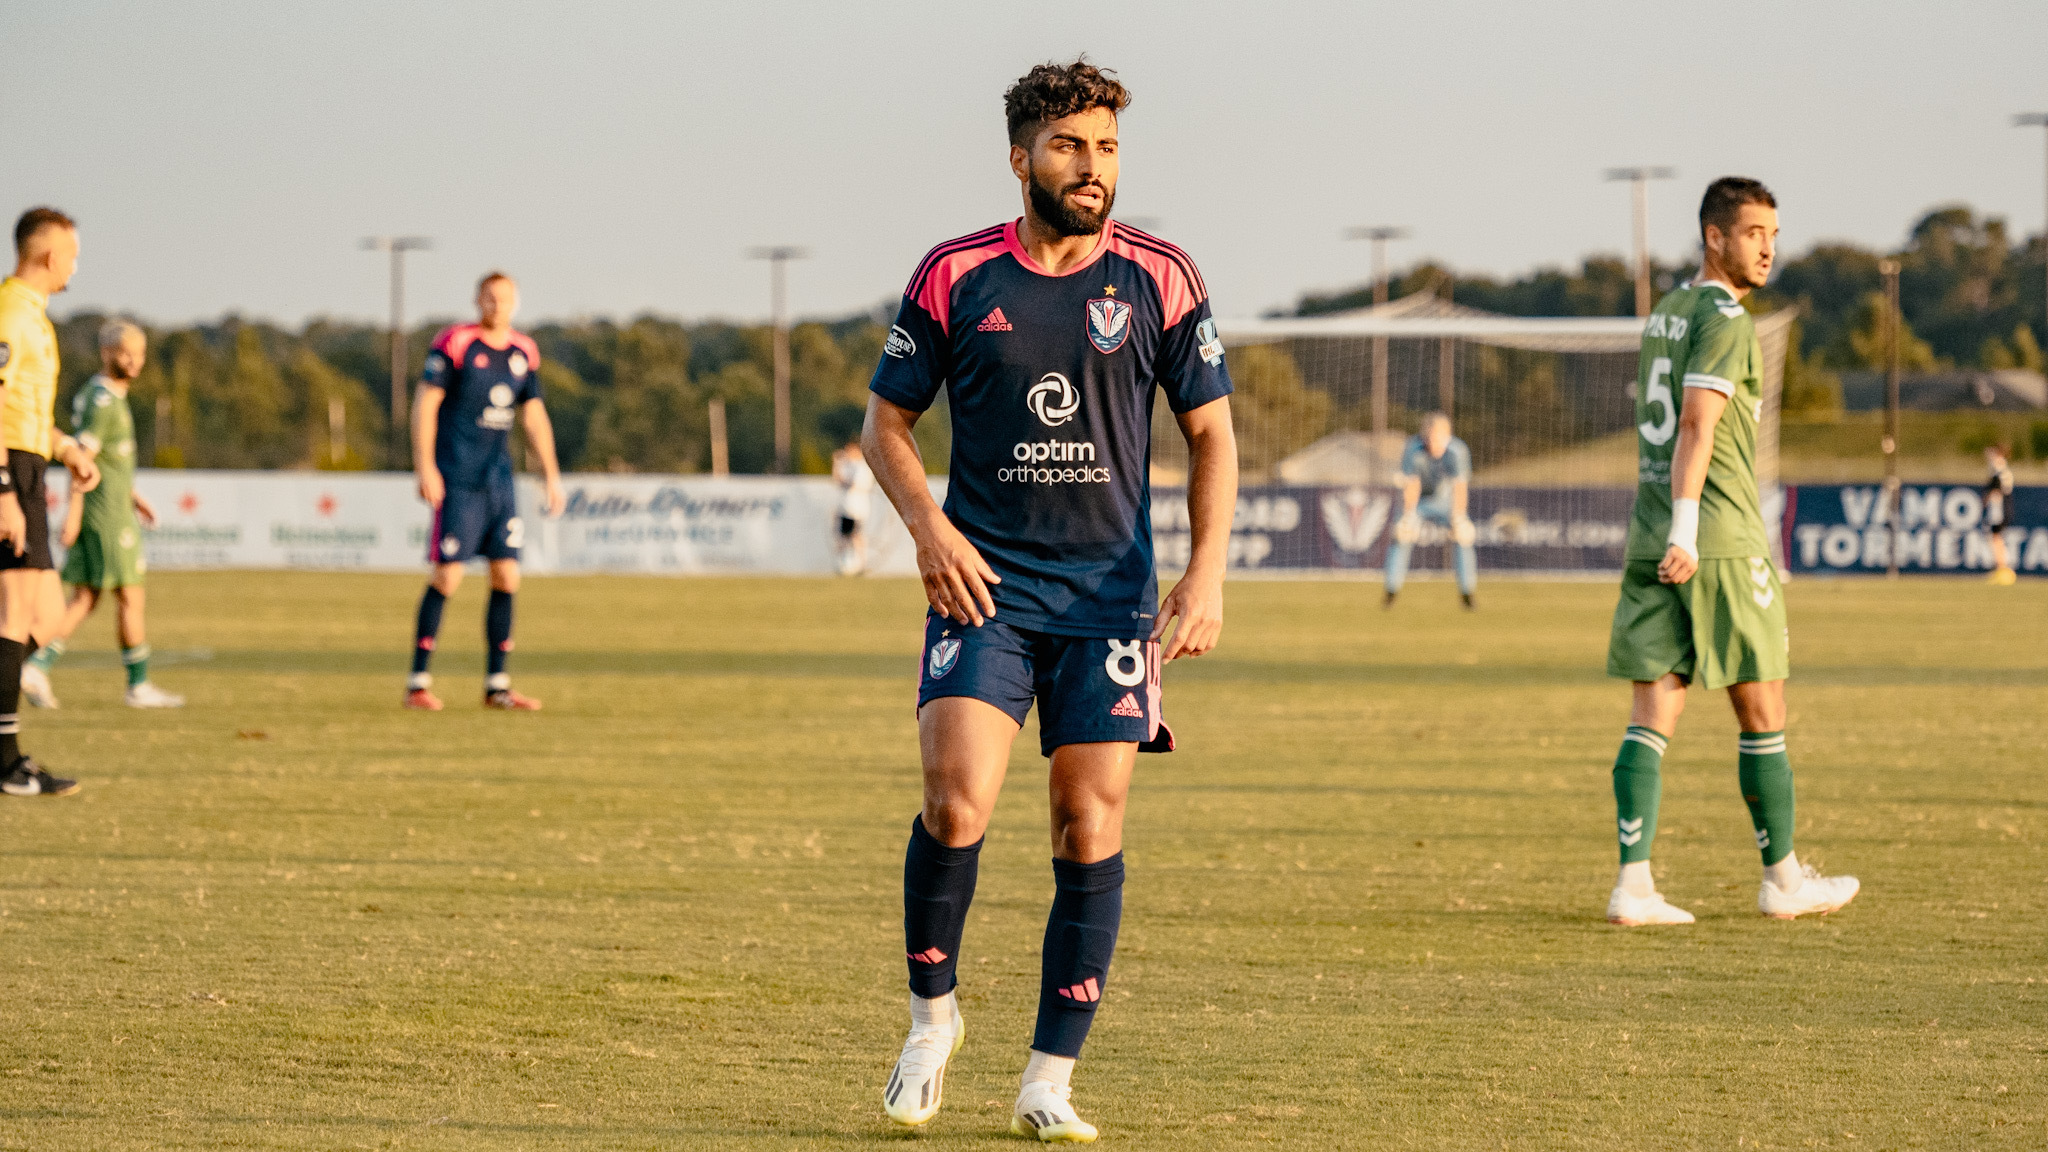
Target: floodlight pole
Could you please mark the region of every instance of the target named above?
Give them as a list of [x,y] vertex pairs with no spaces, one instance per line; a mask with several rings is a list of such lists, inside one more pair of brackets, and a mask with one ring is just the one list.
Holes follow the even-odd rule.
[[[2015,116],[2015,126],[2024,127],[2039,127],[2048,128],[2048,113],[2025,113]],[[2043,242],[2044,262],[2044,270],[2048,270],[2048,220],[2044,220]],[[2048,271],[2044,271],[2044,300],[2048,300]],[[2048,348],[2048,327],[2044,327],[2042,345]],[[2048,310],[2048,304],[2044,304],[2044,310]]]
[[1669,179],[1675,175],[1675,169],[1659,166],[1644,166],[1607,169],[1605,178],[1610,181],[1625,180],[1632,182],[1634,263],[1636,286],[1636,315],[1648,316],[1653,305],[1647,235],[1648,181],[1655,179]]
[[1881,442],[1885,463],[1883,498],[1888,529],[1887,578],[1896,579],[1899,573],[1900,514],[1901,508],[1897,453],[1899,429],[1901,336],[1903,325],[1900,309],[1899,260],[1889,258],[1879,261],[1885,296],[1885,332],[1887,351],[1884,434]]
[[788,261],[806,257],[809,253],[803,248],[785,245],[754,248],[749,253],[750,258],[768,260],[771,267],[773,342],[774,472],[787,475],[791,472],[791,448],[792,444],[789,331],[786,294],[786,266]]
[[407,417],[408,408],[407,381],[409,362],[403,316],[404,256],[408,250],[431,248],[431,238],[415,236],[381,236],[363,239],[361,246],[367,250],[387,251],[390,255],[390,406],[391,466],[402,469],[409,462],[410,434]]
[[[1389,385],[1388,342],[1385,337],[1373,337],[1373,371],[1370,402],[1372,430],[1371,458],[1372,480],[1377,484],[1381,479],[1381,443],[1388,430],[1389,416]],[[1389,290],[1386,250],[1387,241],[1407,237],[1408,229],[1397,226],[1372,226],[1350,228],[1346,235],[1352,239],[1367,239],[1373,242],[1373,300],[1376,307],[1388,302]]]

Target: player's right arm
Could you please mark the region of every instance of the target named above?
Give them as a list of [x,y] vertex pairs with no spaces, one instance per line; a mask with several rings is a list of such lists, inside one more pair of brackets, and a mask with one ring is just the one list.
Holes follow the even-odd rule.
[[990,586],[1002,581],[931,497],[923,465],[911,432],[920,413],[903,407],[877,394],[871,394],[862,436],[862,450],[878,482],[913,537],[920,576],[931,608],[957,623],[978,626],[996,613]]
[[436,463],[435,450],[438,433],[438,415],[446,394],[447,378],[455,369],[445,349],[451,329],[438,335],[427,357],[414,405],[412,433],[417,486],[420,496],[437,510],[445,497],[445,483]]
[[1699,309],[1694,316],[1692,345],[1682,381],[1682,401],[1671,471],[1672,519],[1666,555],[1657,569],[1661,582],[1683,584],[1698,570],[1699,558],[1697,542],[1700,504],[1714,448],[1714,432],[1734,393],[1735,381],[1745,371],[1746,317],[1738,303]]
[[931,608],[955,622],[978,626],[996,613],[991,586],[1002,581],[932,498],[912,433],[916,421],[931,405],[950,374],[950,341],[942,315],[948,309],[950,286],[943,280],[926,276],[922,267],[903,299],[873,378],[861,443],[866,462],[914,539],[920,576]]

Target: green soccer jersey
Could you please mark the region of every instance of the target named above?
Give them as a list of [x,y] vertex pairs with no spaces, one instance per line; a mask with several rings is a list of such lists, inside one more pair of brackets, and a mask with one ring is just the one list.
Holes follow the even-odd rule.
[[1730,400],[1715,428],[1712,451],[1700,504],[1697,545],[1701,559],[1768,556],[1756,476],[1756,444],[1762,406],[1762,355],[1753,320],[1728,288],[1717,282],[1684,285],[1664,296],[1647,319],[1641,347],[1635,406],[1638,419],[1639,483],[1625,554],[1628,559],[1661,559],[1668,549],[1672,507],[1672,470],[1685,398],[1699,388],[1721,393]]
[[132,499],[136,462],[136,444],[132,412],[126,395],[114,393],[103,376],[95,376],[73,397],[73,434],[83,446],[95,452],[101,478],[97,487],[86,493],[81,530],[113,537],[137,525]]

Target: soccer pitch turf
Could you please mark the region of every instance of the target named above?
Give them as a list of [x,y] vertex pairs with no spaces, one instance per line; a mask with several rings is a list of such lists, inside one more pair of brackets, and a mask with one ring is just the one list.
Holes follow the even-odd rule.
[[[479,710],[483,581],[473,578],[450,606],[437,668],[447,713],[398,710],[418,578],[241,573],[160,575],[150,591],[158,681],[191,697],[182,713],[127,711],[104,609],[54,677],[64,709],[26,716],[25,747],[86,787],[71,799],[0,801],[0,1150],[844,1148],[900,1140],[878,1103],[906,1023],[899,872],[918,789],[912,707],[922,597],[911,581],[549,579],[526,585],[514,673],[548,710],[521,716]],[[1622,930],[1602,921],[1615,855],[1609,768],[1626,719],[1626,688],[1600,675],[1613,589],[1603,584],[1484,584],[1478,614],[1458,613],[1446,584],[1414,584],[1390,614],[1372,584],[1236,583],[1220,650],[1167,671],[1167,712],[1183,751],[1141,760],[1126,832],[1131,881],[1109,994],[1076,1077],[1076,1101],[1114,1147],[1183,1148],[1202,1140],[1368,1149],[2040,1148],[2048,1144],[2048,948],[2043,947],[2048,587],[1926,581],[1793,583],[1792,749],[1802,856],[1863,878],[1863,896],[1836,916],[1785,923],[1756,915],[1757,859],[1735,781],[1734,724],[1723,698],[1697,696],[1668,757],[1657,865],[1666,894],[1700,916],[1692,928]],[[1049,876],[1043,764],[1027,729],[985,852],[961,970],[969,1032],[941,1115],[914,1139],[942,1147],[1019,1146],[1005,1129],[1031,1027]]]

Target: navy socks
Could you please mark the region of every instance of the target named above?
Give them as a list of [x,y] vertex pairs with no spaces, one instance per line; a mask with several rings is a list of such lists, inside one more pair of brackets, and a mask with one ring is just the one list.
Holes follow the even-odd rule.
[[416,626],[416,639],[411,671],[416,678],[427,673],[436,642],[447,597],[430,584],[424,592],[419,605]]
[[964,847],[948,847],[926,831],[920,815],[914,819],[904,865],[904,922],[910,991],[928,1000],[946,995],[957,985],[956,966],[967,915],[974,895],[982,840]]
[[1052,1056],[1078,1057],[1106,986],[1106,975],[1113,955],[1120,921],[1124,866],[1120,852],[1100,862],[1085,864],[1053,859],[1056,891],[1044,939],[1040,1000],[1032,1049]]
[[513,607],[514,593],[493,589],[490,594],[486,617],[487,661],[487,686],[494,690],[510,686],[505,670],[508,654],[512,647]]

